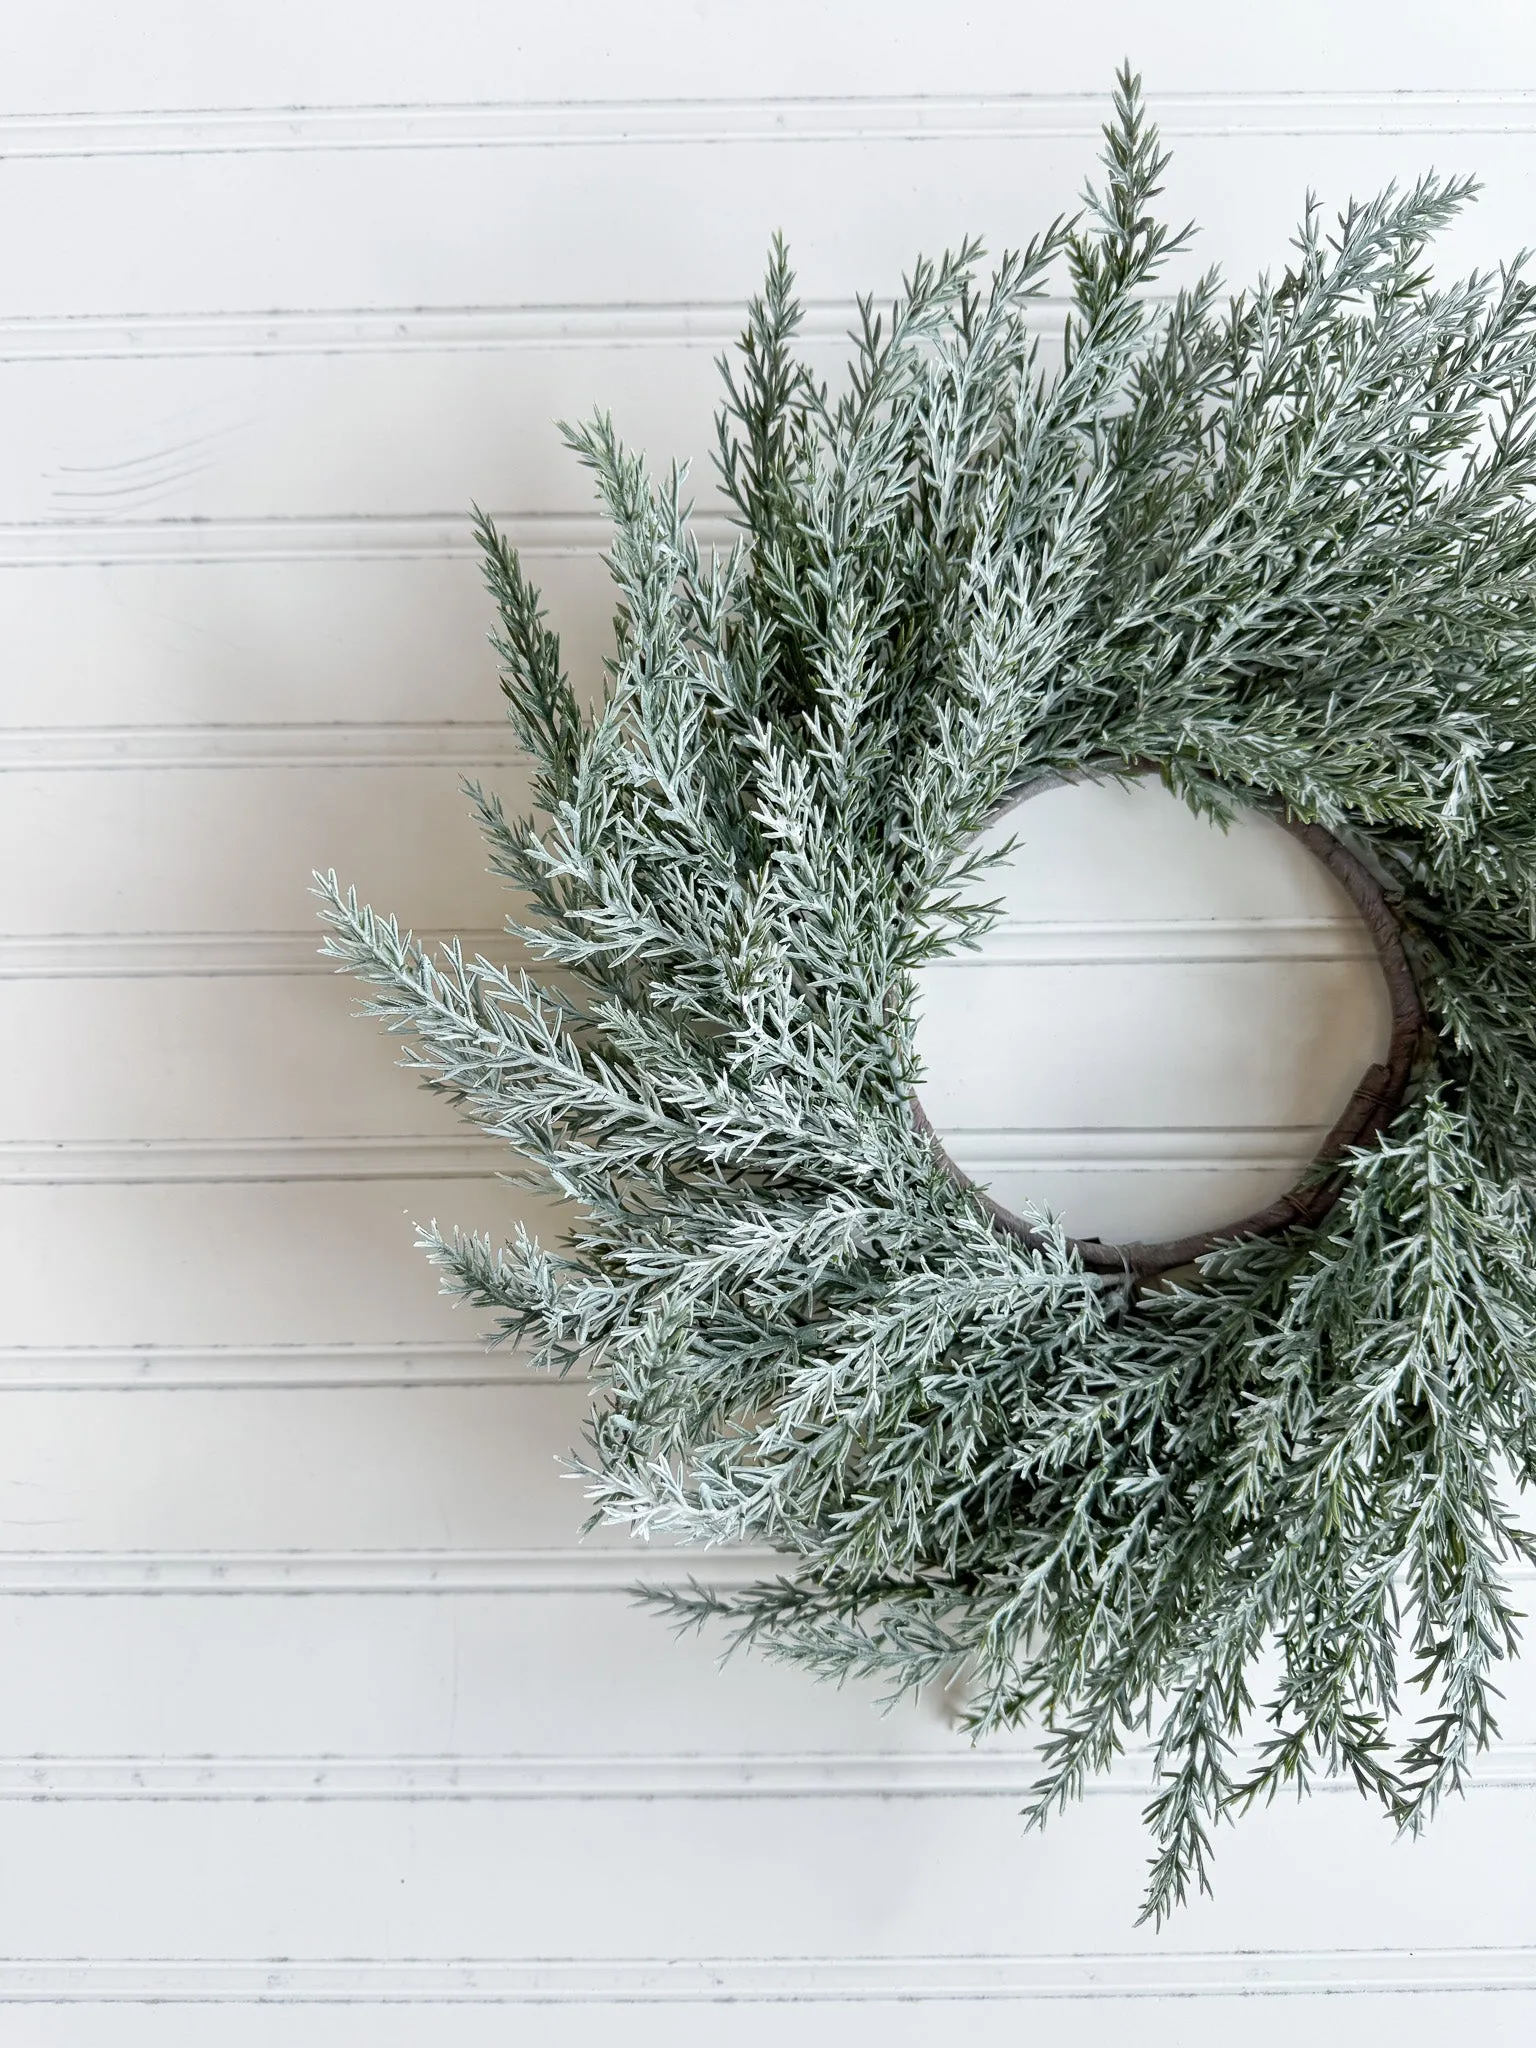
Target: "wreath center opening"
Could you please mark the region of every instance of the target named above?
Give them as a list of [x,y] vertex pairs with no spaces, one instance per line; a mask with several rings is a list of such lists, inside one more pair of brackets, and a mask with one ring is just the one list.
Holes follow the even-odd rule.
[[1392,1058],[1398,1010],[1377,941],[1351,892],[1304,841],[1269,814],[1241,807],[1225,830],[1150,776],[1051,783],[1019,797],[979,836],[989,850],[1012,846],[982,885],[1001,911],[979,947],[929,964],[918,977],[918,1107],[956,1176],[977,1185],[1009,1228],[1044,1207],[1080,1242],[1133,1248],[1144,1271],[1177,1262],[1148,1255],[1256,1219],[1299,1185],[1371,1071]]

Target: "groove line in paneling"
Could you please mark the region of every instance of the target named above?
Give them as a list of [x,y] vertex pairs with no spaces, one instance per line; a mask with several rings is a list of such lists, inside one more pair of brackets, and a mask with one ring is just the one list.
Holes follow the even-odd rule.
[[8,1960],[0,1963],[0,2002],[79,2004],[681,2004],[834,2003],[1073,1999],[1181,1999],[1466,1991],[1529,1992],[1536,1990],[1536,1947],[1488,1947],[1208,1951],[1148,1950],[1023,1954],[657,1958],[550,1957],[465,1959],[359,1958]]
[[526,1387],[536,1389],[580,1383],[579,1373],[560,1378],[523,1363],[510,1346],[493,1350],[482,1344],[437,1343],[393,1347],[296,1344],[273,1346],[12,1347],[0,1350],[0,1393],[166,1393],[184,1391],[272,1392],[429,1387]]
[[[0,934],[0,979],[117,979],[338,974],[338,963],[320,953],[321,938],[318,922],[314,931],[280,932]],[[482,953],[496,960],[522,961],[517,942],[498,929],[467,929],[457,934],[467,956]],[[428,946],[444,943],[452,933],[420,931],[416,938]]]
[[213,1140],[155,1138],[118,1141],[0,1141],[0,1184],[61,1185],[393,1180],[403,1178],[490,1179],[510,1161],[511,1153],[490,1139],[472,1134],[443,1137],[418,1135],[318,1138],[307,1136]]
[[[1032,1756],[991,1756],[967,1748],[953,1753],[599,1755],[223,1757],[0,1757],[0,1801],[365,1801],[678,1800],[734,1798],[817,1799],[1025,1796],[1040,1770]],[[1124,1790],[1144,1796],[1146,1772]]]
[[[770,1754],[421,1756],[0,1757],[0,1800],[99,1801],[466,1801],[769,1798],[773,1799],[983,1797],[1027,1794],[1040,1770],[1032,1755],[997,1756],[967,1748],[951,1753]],[[1145,1796],[1146,1770],[1119,1789]],[[1528,1760],[1520,1782],[1536,1782],[1536,1760]]]
[[1264,1166],[1303,1162],[1313,1156],[1328,1126],[1080,1128],[967,1128],[945,1122],[941,1125],[945,1147],[962,1163],[982,1164],[999,1170],[1028,1165],[1074,1169],[1162,1169],[1181,1165]]
[[[113,933],[0,934],[0,979],[273,976],[337,972],[336,964],[320,954],[318,932]],[[1239,923],[1196,920],[1114,926],[1063,924],[1037,927],[1028,947],[998,955],[953,954],[944,964],[1096,965],[1231,964],[1361,958],[1351,927],[1322,925],[1302,931],[1293,923],[1255,919]],[[520,943],[501,929],[469,928],[456,933],[466,954],[522,962]],[[415,934],[424,945],[440,945],[455,933],[423,930]]]
[[[0,1597],[106,1596],[399,1595],[626,1593],[638,1584],[670,1585],[690,1581],[729,1589],[793,1573],[794,1558],[769,1549],[731,1546],[670,1546],[638,1544],[519,1550],[147,1551],[0,1550]],[[1536,1567],[1511,1567],[1503,1575],[1510,1586],[1536,1584]]]
[[625,1593],[639,1583],[670,1584],[693,1580],[713,1586],[742,1586],[790,1571],[793,1560],[770,1550],[637,1545],[497,1551],[406,1550],[402,1551],[0,1551],[0,1596],[88,1596],[397,1595]]
[[[135,520],[83,520],[0,523],[0,568],[77,565],[101,566],[160,561],[185,563],[335,560],[383,560],[479,558],[468,515],[446,512],[415,514],[276,515],[247,518],[199,517]],[[611,539],[611,527],[599,513],[535,512],[493,513],[499,527],[521,554],[537,559],[602,554]],[[692,529],[703,545],[729,546],[737,536],[724,516],[705,514],[693,518]]]
[[1010,965],[1116,966],[1130,962],[1155,961],[1159,964],[1221,964],[1254,960],[1294,962],[1374,958],[1368,935],[1356,918],[1217,918],[1080,922],[1002,920],[986,930],[974,949],[958,950],[944,957],[944,968]]
[[[808,144],[865,140],[935,142],[1096,138],[1110,106],[1102,93],[1045,93],[697,98],[223,108],[0,116],[0,157],[56,158],[419,149],[592,148],[677,145]],[[1150,109],[1168,137],[1524,134],[1536,127],[1536,94],[1522,89],[1472,92],[1217,92],[1153,94]]]
[[[211,356],[399,354],[534,349],[722,348],[736,342],[745,321],[745,304],[734,299],[675,302],[440,307],[277,309],[255,315],[236,313],[23,315],[0,319],[0,363],[64,360],[141,360]],[[800,339],[841,339],[858,318],[854,300],[805,300]],[[1067,302],[1042,296],[1032,307],[1032,320],[1045,329],[1059,329]]]
[[[661,1754],[325,1756],[0,1756],[0,1801],[95,1802],[438,1802],[920,1799],[1026,1797],[1039,1779],[1040,1761],[1030,1752],[1002,1754],[964,1747],[949,1751],[912,1752]],[[1468,1791],[1536,1789],[1536,1748],[1510,1744],[1471,1765]],[[1085,1796],[1144,1799],[1154,1782],[1151,1752],[1135,1752],[1117,1761],[1113,1776],[1089,1781]],[[1357,1797],[1357,1789],[1348,1777],[1319,1778],[1314,1792]]]
[[437,724],[396,721],[350,723],[292,723],[156,726],[0,727],[0,771],[71,771],[308,767],[472,767],[526,763],[505,721],[469,721]]
[[[412,1135],[212,1139],[154,1138],[123,1140],[0,1141],[0,1185],[110,1185],[493,1178],[512,1159],[511,1149],[487,1135],[468,1132],[461,1136]],[[941,1125],[944,1142],[959,1163],[999,1170],[1022,1166],[1075,1171],[1159,1171],[1176,1166],[1235,1168],[1306,1164],[1327,1131],[1325,1126],[1237,1127],[1052,1128],[976,1131]]]

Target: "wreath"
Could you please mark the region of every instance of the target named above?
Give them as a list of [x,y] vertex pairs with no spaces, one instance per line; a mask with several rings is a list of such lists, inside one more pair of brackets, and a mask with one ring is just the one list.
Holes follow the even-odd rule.
[[[1474,187],[1434,177],[1347,209],[1329,230],[1310,200],[1285,273],[1225,300],[1213,273],[1170,296],[1149,289],[1182,244],[1150,211],[1167,160],[1127,72],[1120,75],[1100,190],[977,282],[978,245],[915,267],[886,318],[861,300],[847,380],[830,392],[792,352],[799,310],[781,242],[726,378],[715,462],[741,536],[729,553],[700,550],[678,470],[655,482],[603,415],[565,433],[611,517],[618,646],[595,704],[579,702],[516,553],[478,517],[511,724],[532,765],[533,816],[469,791],[540,977],[447,947],[430,952],[326,878],[329,953],[376,986],[365,1008],[413,1040],[405,1062],[576,1208],[561,1245],[424,1231],[447,1285],[559,1372],[581,1361],[599,1390],[580,1463],[598,1519],[647,1535],[778,1548],[784,1575],[747,1588],[650,1591],[681,1626],[723,1618],[739,1639],[833,1679],[872,1673],[896,1696],[961,1674],[973,1734],[1023,1724],[1039,1733],[1038,1823],[1134,1739],[1151,1747],[1149,1915],[1205,1885],[1215,1821],[1322,1774],[1343,1773],[1415,1832],[1495,1733],[1496,1677],[1518,1642],[1509,1566],[1536,1558],[1511,1499],[1536,1473],[1536,517],[1536,301],[1518,266],[1439,287],[1425,252]],[[1218,822],[1241,804],[1271,811],[1333,867],[1367,917],[1393,994],[1394,1040],[1294,1196],[1212,1238],[1155,1247],[1075,1243],[1048,1213],[1005,1216],[948,1164],[915,1107],[914,971],[989,925],[984,825],[1040,778],[1148,773]],[[1057,280],[1070,305],[1060,358],[1039,356],[1036,300]]]

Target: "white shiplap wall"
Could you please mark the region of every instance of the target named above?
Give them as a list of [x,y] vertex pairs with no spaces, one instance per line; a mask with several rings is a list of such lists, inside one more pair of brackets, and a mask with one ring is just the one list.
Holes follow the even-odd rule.
[[938,1703],[882,1721],[867,1698],[675,1642],[624,1598],[636,1560],[578,1536],[582,1502],[553,1459],[576,1436],[582,1396],[485,1357],[409,1249],[412,1216],[508,1224],[491,1158],[406,1084],[314,960],[307,871],[331,861],[420,928],[495,928],[501,915],[456,788],[466,767],[509,777],[464,509],[488,504],[535,559],[578,673],[599,659],[609,612],[585,488],[547,424],[600,400],[657,453],[705,452],[712,370],[776,225],[787,229],[829,364],[853,293],[972,228],[1002,245],[1070,201],[1086,169],[1111,65],[1130,49],[1177,152],[1167,202],[1237,274],[1275,258],[1310,184],[1335,201],[1434,164],[1484,173],[1488,196],[1452,242],[1459,263],[1493,260],[1528,234],[1536,188],[1536,23],[1516,5],[1024,6],[602,4],[56,2],[7,23],[0,128],[0,1276],[0,2037],[8,2044],[586,2044],[1015,2042],[1033,2026],[1080,2041],[1523,2040],[1536,2020],[1536,1683],[1515,1679],[1502,1747],[1471,1796],[1410,1850],[1346,1794],[1252,1818],[1222,1844],[1218,1890],[1158,1939],[1132,1926],[1141,1868],[1134,1767],[1041,1839],[1018,1833],[1019,1757],[958,1747]]

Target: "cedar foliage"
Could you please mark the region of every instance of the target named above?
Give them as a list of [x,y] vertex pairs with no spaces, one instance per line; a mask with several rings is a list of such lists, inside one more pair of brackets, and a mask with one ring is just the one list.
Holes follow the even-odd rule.
[[[1536,1556],[1509,1503],[1536,1466],[1536,1261],[1530,1189],[1536,1097],[1536,635],[1532,498],[1536,306],[1520,266],[1439,286],[1426,252],[1473,188],[1433,177],[1348,208],[1330,228],[1311,201],[1283,272],[1225,300],[1213,273],[1168,297],[1150,289],[1182,244],[1151,211],[1166,160],[1127,72],[1106,135],[1103,187],[978,282],[976,245],[915,267],[887,316],[862,302],[847,383],[830,393],[795,356],[795,281],[779,244],[727,378],[716,465],[741,536],[724,557],[700,552],[677,470],[657,483],[602,415],[565,433],[611,518],[618,647],[596,706],[582,708],[516,553],[479,520],[510,722],[532,762],[534,816],[470,792],[538,977],[448,947],[434,955],[326,878],[329,953],[374,985],[368,1010],[411,1041],[405,1062],[577,1209],[564,1243],[424,1233],[446,1282],[555,1372],[582,1360],[600,1389],[582,1465],[597,1518],[677,1539],[774,1545],[785,1575],[747,1590],[653,1594],[683,1626],[723,1620],[739,1640],[833,1678],[873,1673],[895,1696],[964,1673],[974,1733],[1024,1723],[1041,1734],[1033,1822],[1066,1803],[1134,1737],[1152,1743],[1150,1916],[1207,1882],[1214,1823],[1321,1773],[1349,1773],[1399,1827],[1416,1831],[1494,1733],[1499,1665],[1517,1645],[1508,1566]],[[973,837],[1003,798],[1042,773],[1117,773],[1150,761],[1188,802],[1223,818],[1236,800],[1319,822],[1370,865],[1392,895],[1434,1028],[1407,1104],[1380,1140],[1348,1156],[1339,1201],[1321,1225],[1222,1247],[1191,1274],[1139,1292],[1083,1268],[1048,1215],[1033,1248],[996,1230],[913,1125],[913,969],[981,933],[992,914]],[[1071,301],[1060,358],[1040,356],[1034,301],[1063,284]]]

